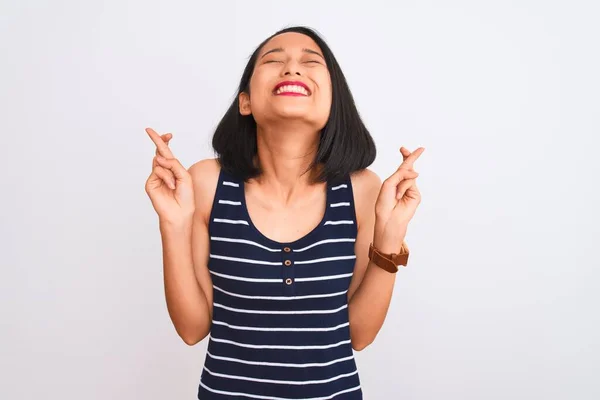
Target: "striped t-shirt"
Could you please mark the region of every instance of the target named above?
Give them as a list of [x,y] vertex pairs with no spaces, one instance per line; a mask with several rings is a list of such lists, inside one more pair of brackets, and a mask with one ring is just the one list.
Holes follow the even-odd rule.
[[294,242],[282,243],[267,238],[252,224],[245,201],[244,182],[221,169],[209,223],[210,245],[209,269],[213,285],[213,318],[206,357],[197,397],[202,400],[221,399],[362,399],[362,392],[350,338],[347,295],[356,259],[354,248],[357,232],[354,202],[350,177],[327,185],[327,208],[322,220],[312,231]]

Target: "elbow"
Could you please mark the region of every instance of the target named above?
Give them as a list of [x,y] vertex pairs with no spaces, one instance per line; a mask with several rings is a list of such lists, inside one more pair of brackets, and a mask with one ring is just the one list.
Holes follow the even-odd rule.
[[352,339],[351,342],[353,350],[358,352],[363,350],[369,346],[374,341],[375,337],[371,337],[367,338],[363,337],[364,338],[360,338]]
[[209,332],[207,331],[205,332],[190,332],[186,333],[182,332],[178,332],[178,334],[185,344],[189,346],[193,346],[200,342],[207,336]]
[[358,352],[363,350],[371,344],[371,342],[354,342],[353,340],[352,345],[353,350]]
[[363,350],[373,343],[377,335],[378,335],[379,329],[373,329],[373,327],[362,324],[353,323],[353,321],[350,321],[350,333],[351,345],[354,351],[361,351]]
[[186,336],[180,335],[181,338],[185,344],[189,346],[193,346],[200,342],[202,339],[198,338],[200,337]]
[[358,352],[363,350],[373,343],[378,333],[378,330],[369,329],[369,327],[365,326],[358,326],[358,324],[354,324],[350,320],[350,335],[351,343],[353,350]]

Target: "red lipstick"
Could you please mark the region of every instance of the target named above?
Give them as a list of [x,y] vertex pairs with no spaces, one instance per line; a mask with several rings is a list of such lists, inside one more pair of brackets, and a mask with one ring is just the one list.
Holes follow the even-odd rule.
[[[310,96],[311,92],[307,85],[300,81],[283,81],[279,83],[278,83],[273,90],[273,93],[276,93],[278,89],[284,86],[298,86],[303,87],[307,92]],[[305,94],[294,92],[284,92],[278,95],[302,96],[306,96]]]

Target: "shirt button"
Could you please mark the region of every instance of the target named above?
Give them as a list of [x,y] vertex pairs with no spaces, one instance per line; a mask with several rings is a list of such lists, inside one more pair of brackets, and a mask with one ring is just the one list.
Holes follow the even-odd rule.
[[292,280],[291,278],[287,278],[285,281],[286,285],[290,285],[292,284]]
[[289,260],[285,260],[284,262],[285,266],[289,266],[293,263]]
[[291,250],[289,247],[286,247],[282,250],[285,250],[283,251],[288,253],[292,251]]

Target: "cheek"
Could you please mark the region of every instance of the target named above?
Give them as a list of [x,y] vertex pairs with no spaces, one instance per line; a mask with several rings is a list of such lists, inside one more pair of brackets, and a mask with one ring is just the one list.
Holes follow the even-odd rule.
[[250,83],[251,103],[256,105],[261,104],[268,101],[272,95],[271,90],[272,85],[271,85],[269,80],[263,76],[259,75],[257,76],[253,76]]
[[326,83],[325,85],[321,86],[320,91],[321,89],[320,96],[320,101],[322,104],[327,106],[331,106],[332,100],[332,87],[330,83]]
[[263,90],[266,84],[268,77],[263,74],[258,73],[253,76],[251,83],[252,82],[254,86],[257,90]]
[[320,82],[319,86],[323,100],[328,102],[331,103],[332,95],[332,85],[329,73],[328,72],[323,74],[323,76],[320,76],[318,82]]

